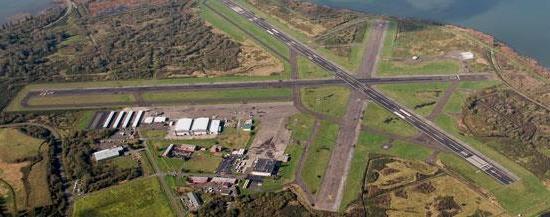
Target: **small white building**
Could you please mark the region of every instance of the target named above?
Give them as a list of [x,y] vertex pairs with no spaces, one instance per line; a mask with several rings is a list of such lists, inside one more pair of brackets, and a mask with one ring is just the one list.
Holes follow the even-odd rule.
[[191,129],[191,133],[194,135],[206,135],[208,132],[208,128],[210,120],[211,119],[207,118],[201,117],[203,118],[197,118],[193,120],[192,128]]
[[221,131],[221,121],[219,120],[212,120],[210,123],[209,130],[209,134],[216,135]]
[[145,117],[143,123],[146,124],[152,124],[154,120],[154,117]]
[[460,59],[463,60],[470,60],[474,59],[474,54],[471,52],[461,52],[460,55]]
[[96,161],[104,160],[107,159],[119,156],[123,150],[123,148],[121,147],[114,147],[116,148],[107,149],[99,151],[93,153],[93,155]]
[[153,121],[155,123],[163,123],[167,121],[167,117],[163,116],[157,116],[159,117],[155,117]]
[[177,120],[174,127],[174,131],[176,136],[187,136],[191,134],[191,128],[193,121],[193,119],[187,118],[183,118]]

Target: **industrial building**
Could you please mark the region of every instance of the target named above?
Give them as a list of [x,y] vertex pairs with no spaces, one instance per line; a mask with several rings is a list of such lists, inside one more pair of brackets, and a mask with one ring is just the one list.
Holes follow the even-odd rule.
[[191,211],[195,211],[199,209],[202,204],[202,202],[200,198],[193,192],[189,192],[187,193],[188,201],[188,207]]
[[209,134],[215,135],[219,134],[220,131],[221,133],[221,121],[219,120],[212,120],[209,127]]
[[97,161],[108,159],[119,156],[124,149],[121,147],[114,147],[116,148],[107,149],[99,151],[93,153],[94,159]]
[[268,176],[272,176],[277,174],[279,166],[280,166],[280,162],[276,160],[259,158],[255,162],[254,168],[253,169],[251,173],[251,175],[268,177]]
[[209,118],[201,117],[202,118],[197,118],[193,120],[193,123],[191,129],[191,133],[194,135],[206,135],[208,132],[208,128],[210,120]]
[[186,136],[191,135],[191,127],[193,123],[193,120],[189,118],[183,118],[177,120],[174,127],[174,132],[176,136]]
[[[107,117],[104,121],[102,127],[105,128],[109,128],[109,127],[113,129],[124,128],[130,128],[128,127],[136,128],[139,124],[143,115],[144,111],[141,110],[137,112],[131,110],[129,111],[110,111],[109,115]],[[132,124],[130,127],[130,122]]]

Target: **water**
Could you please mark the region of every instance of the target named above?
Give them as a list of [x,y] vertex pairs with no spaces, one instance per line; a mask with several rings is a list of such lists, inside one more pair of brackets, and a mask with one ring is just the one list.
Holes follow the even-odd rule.
[[315,2],[332,7],[345,8],[379,14],[402,17],[410,17],[426,19],[459,25],[476,29],[489,34],[506,43],[522,54],[535,58],[543,65],[550,68],[550,0],[544,0],[312,0]]
[[12,17],[16,15],[23,14],[35,14],[53,5],[53,0],[0,0],[0,23],[4,23],[8,21]]

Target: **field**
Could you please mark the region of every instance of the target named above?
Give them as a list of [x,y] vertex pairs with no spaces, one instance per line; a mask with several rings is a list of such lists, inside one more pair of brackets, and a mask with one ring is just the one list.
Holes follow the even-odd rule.
[[80,95],[58,96],[53,95],[51,96],[45,96],[33,97],[28,101],[28,105],[33,106],[69,106],[67,107],[83,105],[106,104],[114,103],[119,104],[127,104],[134,103],[136,100],[134,96],[129,94],[86,94],[84,95]]
[[304,79],[325,78],[330,78],[334,77],[333,75],[319,66],[315,64],[314,64],[308,59],[302,56],[298,56],[297,62],[298,66],[298,74],[300,79]]
[[369,128],[371,128],[398,135],[407,136],[414,136],[419,132],[409,124],[405,122],[395,115],[378,105],[374,103],[369,103],[366,108],[364,112],[363,120],[363,124]]
[[[41,144],[45,141],[34,138],[24,134],[17,129],[5,128],[7,129],[0,129],[0,179],[5,182],[3,189],[13,189],[15,196],[15,201],[12,195],[6,198],[9,203],[13,203],[19,210],[23,210],[40,206],[51,204],[49,188],[47,177],[48,167],[48,150],[46,145],[40,150]],[[43,159],[37,162],[29,168],[32,165],[30,159],[38,155],[42,155]],[[22,173],[27,167],[29,173]]]
[[408,64],[400,62],[388,61],[383,61],[379,64],[378,69],[376,73],[380,76],[419,75],[433,75],[458,74],[460,67],[458,61],[448,60],[444,60],[442,61],[426,61],[412,64]]
[[155,176],[148,178],[142,178],[92,193],[76,200],[74,206],[72,216],[79,217],[83,217],[92,216],[96,217],[105,216],[126,216],[130,217],[139,216],[175,216],[169,205],[169,201],[167,197],[161,190],[159,182]]
[[431,113],[437,102],[447,89],[449,85],[448,83],[428,83],[426,84],[389,84],[377,85],[376,88],[380,90],[387,96],[395,100],[401,104],[405,106],[416,113],[423,116],[427,116]]
[[345,113],[348,100],[350,94],[350,90],[345,87],[328,86],[326,87],[319,87],[303,88],[301,91],[301,97],[305,107],[314,111],[331,116],[336,117],[342,117]]
[[162,103],[163,102],[199,102],[208,100],[210,102],[248,101],[257,101],[279,99],[281,100],[290,99],[291,91],[287,88],[268,88],[266,89],[228,89],[224,90],[202,91],[169,92],[148,92],[143,94],[143,99],[148,102]]
[[[181,172],[204,173],[214,173],[222,159],[220,155],[214,155],[208,151],[197,151],[193,154],[189,160],[185,160],[178,158],[165,158],[160,156],[162,152],[169,144],[160,142],[153,141],[148,147],[153,151],[154,157],[161,171],[166,172]],[[180,142],[175,144],[186,144],[181,142]],[[197,144],[195,143],[187,143],[190,144]]]
[[306,159],[304,163],[304,170],[301,175],[307,187],[307,189],[310,193],[314,194],[318,191],[327,166],[329,162],[333,147],[335,146],[336,139],[339,130],[339,126],[335,124],[330,123],[326,121],[322,121],[320,126],[319,131],[309,148],[309,150],[306,154]]

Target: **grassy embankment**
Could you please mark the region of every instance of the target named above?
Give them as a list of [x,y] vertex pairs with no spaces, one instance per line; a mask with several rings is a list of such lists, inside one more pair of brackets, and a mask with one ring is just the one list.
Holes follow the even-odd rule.
[[318,191],[326,169],[330,160],[330,157],[335,144],[339,129],[338,125],[325,121],[321,121],[321,125],[317,134],[309,148],[308,152],[306,154],[306,159],[304,163],[304,169],[301,175],[310,193],[314,194]]
[[93,216],[99,217],[104,216],[126,216],[130,217],[137,216],[175,216],[169,205],[169,201],[167,197],[162,191],[159,182],[156,177],[150,177],[133,180],[129,182],[95,192],[89,194],[76,200],[73,209],[72,216],[76,217]]

